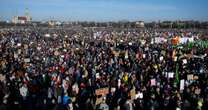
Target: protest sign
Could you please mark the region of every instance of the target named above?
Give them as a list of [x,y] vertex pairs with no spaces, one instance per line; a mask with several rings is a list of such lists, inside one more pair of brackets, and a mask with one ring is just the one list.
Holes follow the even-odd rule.
[[21,46],[21,43],[17,43],[17,46]]
[[14,53],[14,58],[18,58],[18,54]]
[[174,72],[169,72],[168,74],[168,78],[174,78]]
[[50,37],[50,34],[45,34],[45,37]]
[[199,77],[198,76],[194,76],[193,80],[194,78],[194,80],[198,80]]
[[185,80],[183,79],[181,80],[180,81],[180,89],[181,91],[184,90]]
[[2,83],[5,79],[6,78],[5,75],[0,74],[0,80]]
[[98,89],[95,91],[96,95],[105,95],[109,93],[109,88],[101,88],[99,89]]
[[104,96],[106,96],[109,92],[109,88],[99,88],[101,89],[97,89],[95,92],[97,96],[96,103],[96,105],[100,104],[102,101]]
[[166,54],[166,53],[163,49],[161,52],[161,55],[165,56]]
[[171,44],[173,45],[177,45],[179,42],[179,37],[176,37],[171,39]]
[[97,98],[96,99],[96,105],[100,104],[102,102],[103,98],[104,97],[99,97]]
[[152,79],[150,80],[151,86],[155,86],[156,84],[156,80],[154,79]]
[[198,95],[201,93],[201,89],[197,88],[195,90],[195,94],[199,94]]
[[30,58],[25,58],[24,61],[25,62],[27,63],[30,62]]
[[187,64],[187,60],[185,59],[183,59],[183,64]]
[[189,74],[188,76],[187,74],[187,80],[193,80],[194,79],[194,75],[193,74]]
[[18,52],[16,53],[21,54],[21,49],[18,49]]
[[135,98],[136,92],[134,87],[130,92],[131,100],[134,100]]
[[163,56],[161,56],[160,59],[161,62],[163,60]]
[[146,54],[143,54],[143,58],[145,59],[146,58]]
[[128,51],[125,51],[125,59],[128,59]]

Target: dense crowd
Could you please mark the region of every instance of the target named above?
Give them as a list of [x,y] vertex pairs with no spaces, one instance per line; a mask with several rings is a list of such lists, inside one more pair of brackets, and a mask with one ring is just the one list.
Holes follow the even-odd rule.
[[[103,110],[208,110],[208,62],[207,49],[199,46],[187,47],[188,43],[193,41],[206,40],[207,33],[199,31],[194,32],[185,30],[153,30],[125,29],[121,30],[105,29],[83,28],[85,29],[9,29],[1,30],[0,35],[0,110],[96,110],[94,109]],[[180,47],[175,46],[181,42],[172,41],[176,36],[180,38],[187,38]],[[95,91],[105,88],[107,92],[99,94]]]

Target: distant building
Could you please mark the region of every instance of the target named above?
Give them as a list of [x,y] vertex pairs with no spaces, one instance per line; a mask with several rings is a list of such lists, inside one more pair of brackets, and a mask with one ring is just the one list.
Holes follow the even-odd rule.
[[29,15],[29,11],[27,7],[25,11],[25,16],[14,16],[12,19],[12,23],[19,24],[23,24],[30,23],[32,21],[32,17]]
[[48,21],[49,26],[58,26],[62,24],[60,21],[56,21],[52,20],[50,21]]
[[144,21],[138,21],[135,23],[136,27],[141,28],[143,28],[145,26]]
[[25,24],[31,22],[32,18],[29,16],[14,16],[12,20],[12,23],[19,24]]

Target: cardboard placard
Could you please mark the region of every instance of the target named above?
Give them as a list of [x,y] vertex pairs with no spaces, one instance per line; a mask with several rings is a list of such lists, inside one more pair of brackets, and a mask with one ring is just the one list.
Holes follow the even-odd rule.
[[28,49],[28,45],[26,44],[24,44],[24,49]]
[[200,94],[201,93],[201,89],[197,88],[196,90],[195,88],[195,94]]
[[125,54],[125,59],[128,59],[129,55],[128,57],[128,51],[126,51]]
[[187,74],[187,80],[193,80],[194,79],[194,75],[193,74],[189,74],[188,76]]
[[101,103],[102,103],[104,97],[102,96],[103,97],[96,98],[96,105],[100,104]]
[[163,50],[162,49],[161,53],[164,57],[166,54],[167,53]]
[[174,56],[173,58],[175,62],[177,61],[178,57]]
[[131,100],[134,100],[135,98],[136,92],[134,87],[130,92]]
[[197,80],[200,78],[198,76],[193,76],[195,77],[192,79]]
[[2,81],[2,82],[6,79],[5,75],[0,74],[0,81]]

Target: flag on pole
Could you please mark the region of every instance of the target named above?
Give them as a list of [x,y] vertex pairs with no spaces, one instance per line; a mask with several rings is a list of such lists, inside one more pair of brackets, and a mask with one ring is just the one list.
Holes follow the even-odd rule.
[[177,62],[176,67],[176,76],[175,83],[177,83],[178,85],[179,81],[179,66]]

